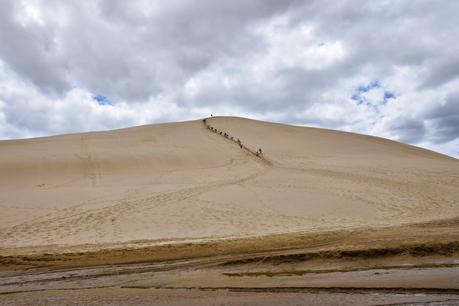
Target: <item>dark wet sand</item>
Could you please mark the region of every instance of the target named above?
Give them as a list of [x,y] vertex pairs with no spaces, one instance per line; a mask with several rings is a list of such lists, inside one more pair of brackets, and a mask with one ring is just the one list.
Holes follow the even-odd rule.
[[[333,231],[318,233],[294,233],[270,236],[197,243],[189,243],[133,248],[120,248],[92,250],[85,251],[63,253],[59,247],[49,247],[47,254],[41,249],[30,249],[2,250],[0,276],[0,304],[22,305],[103,304],[120,304],[145,305],[150,304],[195,305],[376,305],[415,303],[438,305],[459,305],[459,223],[457,219],[440,221],[368,230],[364,229]],[[21,251],[25,254],[13,254]]]
[[367,305],[407,304],[432,305],[459,305],[459,254],[455,253],[449,256],[439,255],[429,255],[418,257],[407,255],[384,256],[369,258],[313,259],[274,263],[272,261],[243,263],[239,262],[229,263],[226,259],[216,258],[201,258],[150,263],[126,264],[72,268],[39,268],[4,271],[0,273],[0,305],[64,305],[73,304],[96,305],[164,305]]
[[459,295],[420,293],[361,292],[357,293],[333,292],[286,292],[282,293],[252,292],[232,292],[227,290],[211,291],[192,290],[142,289],[118,289],[106,288],[106,289],[49,291],[45,292],[27,293],[1,296],[1,305],[73,305],[77,303],[87,305],[189,305],[293,305],[405,305],[448,305],[459,305]]

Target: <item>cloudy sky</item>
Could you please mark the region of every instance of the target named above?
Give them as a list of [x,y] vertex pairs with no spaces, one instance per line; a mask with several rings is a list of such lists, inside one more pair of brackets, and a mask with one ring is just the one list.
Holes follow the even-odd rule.
[[0,139],[21,138],[84,131],[109,129],[151,123],[195,119],[213,114],[242,116],[264,120],[350,131],[384,137],[428,148],[459,157],[459,1],[396,0],[392,1],[314,1],[242,0],[220,1],[210,0],[126,1],[122,0],[78,1],[38,1],[0,0]]

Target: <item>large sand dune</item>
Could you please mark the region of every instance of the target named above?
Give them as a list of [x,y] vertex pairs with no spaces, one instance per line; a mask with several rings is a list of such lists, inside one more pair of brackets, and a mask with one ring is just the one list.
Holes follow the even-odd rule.
[[208,124],[240,140],[251,150],[263,149],[262,159],[242,149],[234,142],[208,130],[200,120],[187,122],[144,126],[119,130],[0,142],[0,246],[3,250],[48,245],[75,246],[87,244],[105,246],[136,242],[148,243],[264,235],[291,232],[313,232],[354,228],[393,226],[459,217],[459,160],[430,151],[384,139],[329,130],[291,126],[231,117],[215,117],[207,120]]
[[[79,302],[84,304],[183,305],[247,304],[260,305],[346,304],[353,305],[415,303],[455,304],[459,301],[459,161],[437,153],[379,138],[327,130],[289,126],[239,118],[215,117],[208,120],[145,126],[113,131],[0,142],[0,304],[65,304]],[[254,153],[260,148],[264,151],[262,155]]]

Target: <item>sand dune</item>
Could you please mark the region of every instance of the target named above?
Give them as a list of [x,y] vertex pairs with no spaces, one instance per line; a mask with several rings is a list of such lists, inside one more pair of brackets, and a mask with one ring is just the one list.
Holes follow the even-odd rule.
[[[215,117],[208,120],[145,126],[112,131],[0,142],[0,304],[66,304],[78,301],[85,304],[170,304],[179,305],[252,304],[256,305],[301,304],[348,304],[357,305],[426,302],[445,304],[459,302],[458,268],[459,244],[459,161],[434,152],[379,138],[328,130],[289,126],[239,118]],[[260,147],[264,154],[255,154]]]
[[459,160],[430,151],[380,138],[328,130],[291,126],[231,117],[215,117],[208,120],[208,124],[241,140],[243,144],[254,151],[263,148],[263,159],[240,149],[236,143],[208,130],[200,120],[186,122],[143,126],[119,130],[0,142],[0,247],[11,252],[14,248],[56,245],[73,247],[88,244],[104,246],[113,244],[215,239],[227,237],[242,237],[294,232],[315,232],[353,228],[393,226],[459,217]]

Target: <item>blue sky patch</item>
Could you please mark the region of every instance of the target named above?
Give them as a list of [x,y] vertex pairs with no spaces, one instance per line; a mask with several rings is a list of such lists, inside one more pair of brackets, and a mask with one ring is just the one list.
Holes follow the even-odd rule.
[[100,105],[113,105],[111,100],[107,97],[103,95],[99,94],[97,94],[92,97],[94,101],[95,101]]
[[363,98],[360,93],[354,93],[351,97],[351,99],[357,102],[358,105],[359,103],[359,105],[363,102]]
[[366,93],[376,89],[383,88],[379,80],[374,80],[369,83],[365,85],[359,85],[355,90],[351,97],[352,100],[356,101],[358,105],[364,104],[365,105],[372,108],[378,113],[378,106],[387,104],[389,100],[397,98],[396,94],[391,91],[385,90],[381,97],[379,101],[369,101],[365,96]]
[[383,101],[386,103],[389,101],[387,100],[394,99],[396,98],[396,96],[393,92],[387,91],[384,92]]
[[379,80],[375,80],[366,85],[362,85],[357,88],[357,91],[363,93],[370,91],[372,89],[376,88],[380,88],[381,86]]

